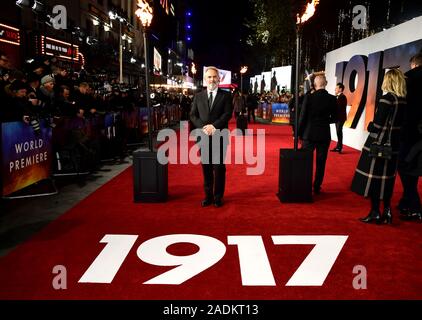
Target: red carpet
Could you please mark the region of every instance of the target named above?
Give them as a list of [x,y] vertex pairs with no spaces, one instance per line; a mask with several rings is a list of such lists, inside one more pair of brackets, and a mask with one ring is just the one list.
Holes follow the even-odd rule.
[[[395,211],[392,226],[365,225],[357,220],[368,213],[368,201],[350,192],[349,187],[360,152],[349,148],[341,155],[330,152],[322,194],[315,197],[312,204],[281,204],[277,197],[279,148],[290,148],[293,144],[290,126],[251,125],[255,129],[259,127],[266,129],[266,165],[264,175],[246,176],[246,165],[228,165],[225,204],[222,208],[200,208],[200,202],[203,196],[201,167],[192,165],[169,165],[169,201],[164,204],[133,204],[132,169],[127,170],[99,189],[22,245],[0,260],[0,299],[246,299],[422,299],[421,224],[416,222],[402,222]],[[138,259],[137,248],[146,241],[155,237],[175,234],[192,234],[208,236],[219,240],[218,248],[199,251],[206,257],[212,256],[216,249],[226,250],[224,256],[212,266],[179,285],[144,283],[175,267],[169,266],[155,266]],[[309,244],[275,245],[271,236],[311,236],[335,235],[348,237],[322,285],[302,286],[286,284],[302,263],[314,246]],[[111,283],[82,283],[78,282],[107,244],[99,242],[106,235],[133,235],[138,236]],[[238,245],[229,244],[227,236],[256,236],[249,239],[259,245],[261,236],[266,253],[252,255],[251,261],[243,263],[244,273],[257,266],[258,271],[249,275],[249,281],[271,281],[271,269],[275,285],[242,285]],[[53,268],[57,265],[64,265],[67,271],[67,290],[55,290]],[[354,266],[365,266],[367,273],[367,289],[354,290]],[[199,249],[193,244],[176,244],[168,248],[167,252],[186,257]],[[397,179],[393,204],[397,203],[402,187]],[[152,248],[149,255],[160,254],[159,248]],[[309,276],[314,278],[319,274],[317,266]],[[185,263],[196,268],[201,264],[194,261]],[[319,255],[317,263],[323,264],[327,260]],[[252,253],[249,246],[241,255]],[[173,261],[169,265],[179,265],[183,262]],[[269,264],[264,263],[267,255]]]

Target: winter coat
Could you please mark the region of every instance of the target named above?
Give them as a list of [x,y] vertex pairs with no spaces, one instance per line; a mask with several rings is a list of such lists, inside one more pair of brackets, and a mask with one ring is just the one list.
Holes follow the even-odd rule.
[[[399,146],[400,148],[400,131],[406,106],[406,102],[405,98],[397,98],[393,93],[388,93],[382,96],[377,105],[373,122],[370,122],[367,129],[370,133],[362,149],[361,155],[352,181],[351,190],[356,193],[365,197],[374,197],[380,199],[388,199],[392,196],[397,169]],[[388,141],[390,131],[391,133],[391,144],[393,153],[391,159],[384,159],[371,157],[369,152],[371,144],[375,142],[383,144]]]

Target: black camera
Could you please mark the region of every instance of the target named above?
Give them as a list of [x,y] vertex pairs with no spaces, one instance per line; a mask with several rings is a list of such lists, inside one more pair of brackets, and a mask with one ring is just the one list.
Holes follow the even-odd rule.
[[39,135],[41,131],[40,122],[38,118],[34,117],[30,116],[32,117],[29,117],[29,121],[31,126],[32,126],[34,131],[36,135]]
[[32,92],[28,94],[28,98],[31,99],[37,99],[37,97],[35,93],[33,92]]

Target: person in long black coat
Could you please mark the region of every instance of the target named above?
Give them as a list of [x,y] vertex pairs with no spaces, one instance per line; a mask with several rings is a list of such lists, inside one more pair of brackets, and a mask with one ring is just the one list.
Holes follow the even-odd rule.
[[419,151],[422,138],[422,104],[421,100],[422,84],[422,52],[410,58],[411,71],[405,72],[407,88],[407,104],[402,131],[401,147],[400,147],[398,171],[403,187],[403,193],[398,205],[398,207],[404,218],[414,219],[415,218],[422,220],[421,201],[418,192],[418,181],[422,171],[422,165]]
[[[382,90],[387,93],[382,96],[377,104],[374,119],[368,126],[369,135],[362,149],[361,155],[352,181],[351,190],[356,193],[365,197],[370,197],[372,205],[369,214],[364,218],[360,218],[361,221],[366,223],[375,222],[378,224],[383,222],[388,223],[392,223],[391,199],[393,191],[397,169],[399,148],[400,144],[400,131],[406,106],[406,86],[404,74],[398,69],[392,69],[385,74],[382,86]],[[392,155],[391,159],[386,159],[370,156],[370,147],[372,143],[383,144],[390,140],[392,149]],[[381,217],[380,206],[380,200],[383,200],[384,206],[383,214]]]

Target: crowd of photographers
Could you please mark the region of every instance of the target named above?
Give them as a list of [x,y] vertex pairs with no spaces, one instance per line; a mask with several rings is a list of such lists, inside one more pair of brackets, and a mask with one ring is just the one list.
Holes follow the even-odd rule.
[[[91,76],[83,69],[77,73],[70,73],[53,58],[46,57],[37,59],[26,65],[22,70],[14,69],[5,53],[0,52],[0,98],[2,102],[0,110],[0,122],[7,122],[23,121],[34,130],[35,134],[39,134],[43,126],[52,128],[52,142],[55,159],[54,171],[58,173],[67,171],[76,172],[95,170],[102,160],[111,158],[123,160],[127,154],[126,146],[128,142],[141,142],[146,130],[141,128],[140,108],[146,107],[145,96],[136,88],[132,88],[118,83],[116,79],[110,79],[107,75]],[[182,99],[181,92],[165,92],[161,89],[156,89],[152,101],[154,108],[164,108],[168,105],[179,105]]]

